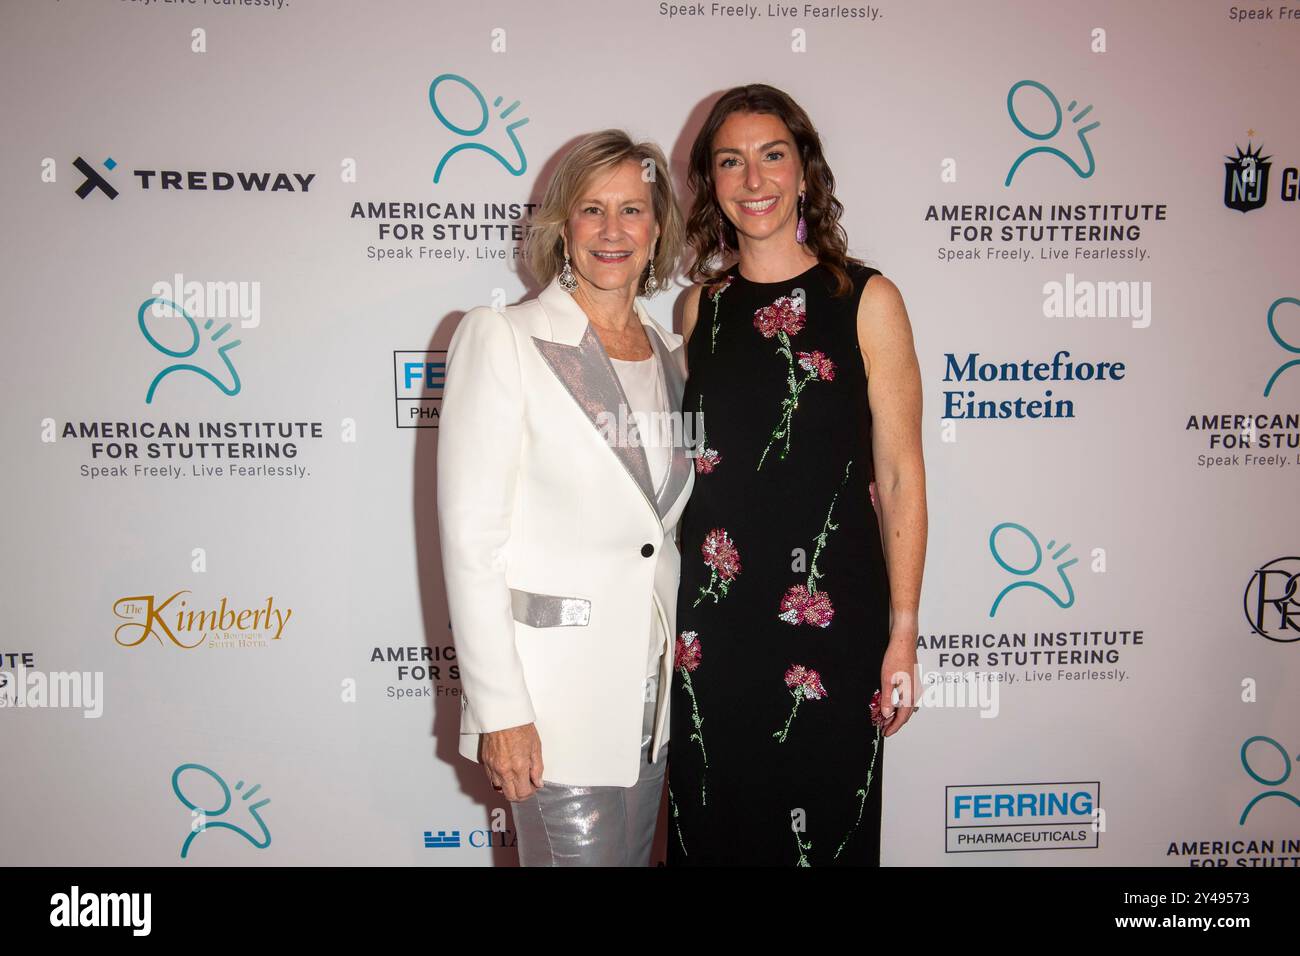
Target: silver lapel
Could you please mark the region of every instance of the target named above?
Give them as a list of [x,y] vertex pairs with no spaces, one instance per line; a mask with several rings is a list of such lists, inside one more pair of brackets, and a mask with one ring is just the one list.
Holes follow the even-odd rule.
[[[630,408],[625,395],[604,347],[589,323],[577,346],[532,337],[534,344],[551,369],[600,434],[612,452],[618,457],[652,509],[658,514],[654,498],[652,481],[644,450],[639,445],[619,442],[618,407]],[[626,419],[630,433],[635,434],[635,422],[628,415]]]
[[658,358],[671,410],[682,423],[680,433],[674,431],[669,475],[655,503],[657,512],[662,521],[688,482],[693,465],[686,453],[684,445],[686,433],[685,422],[682,405],[684,390],[684,348],[680,345],[670,352],[655,329],[648,334]]

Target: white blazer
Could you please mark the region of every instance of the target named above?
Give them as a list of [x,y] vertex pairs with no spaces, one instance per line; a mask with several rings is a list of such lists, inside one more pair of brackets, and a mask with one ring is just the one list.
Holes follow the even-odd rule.
[[[680,560],[675,526],[693,487],[694,469],[681,440],[687,429],[676,430],[669,477],[656,497],[643,448],[620,441],[616,422],[625,396],[604,347],[578,303],[553,280],[536,298],[498,311],[479,306],[466,314],[450,341],[438,436],[437,499],[444,577],[463,690],[460,754],[477,761],[480,734],[534,722],[540,735],[544,780],[576,786],[631,786],[638,780],[648,642],[655,627],[665,643],[651,756],[667,742]],[[680,411],[685,376],[683,337],[661,329],[637,298],[634,306],[660,362],[672,411]]]

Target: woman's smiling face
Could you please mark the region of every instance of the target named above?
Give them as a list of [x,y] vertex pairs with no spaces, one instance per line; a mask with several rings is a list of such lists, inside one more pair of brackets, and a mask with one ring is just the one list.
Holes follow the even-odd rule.
[[642,167],[633,160],[627,160],[612,169],[600,171],[590,177],[580,194],[579,200],[568,221],[569,253],[573,269],[589,284],[603,290],[634,288],[652,255],[659,231],[654,212],[652,186],[642,175]]
[[765,239],[788,228],[793,236],[798,205],[798,195],[804,184],[801,165],[792,134],[780,118],[772,114],[732,113],[720,126],[713,140],[713,180],[717,202],[739,233],[755,239]]

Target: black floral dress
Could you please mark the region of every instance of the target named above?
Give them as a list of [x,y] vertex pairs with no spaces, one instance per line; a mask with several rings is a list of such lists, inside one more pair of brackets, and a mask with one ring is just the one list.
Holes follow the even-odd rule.
[[834,298],[831,273],[821,264],[783,283],[751,283],[734,266],[720,283],[705,289],[687,352],[689,371],[683,408],[695,413],[696,483],[682,521],[682,565],[671,716],[669,865],[878,865],[885,742],[878,725],[880,670],[888,640],[889,588],[872,486],[871,421],[855,316],[862,291],[876,270],[852,263],[853,292]]

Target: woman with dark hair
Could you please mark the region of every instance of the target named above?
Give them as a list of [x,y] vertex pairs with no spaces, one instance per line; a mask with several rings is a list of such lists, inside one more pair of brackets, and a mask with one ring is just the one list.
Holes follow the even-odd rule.
[[730,89],[715,104],[691,149],[688,177],[694,196],[686,238],[695,253],[683,324],[689,374],[682,408],[694,415],[696,486],[682,520],[682,559],[672,697],[672,724],[679,736],[670,759],[671,865],[879,865],[883,739],[896,733],[914,714],[917,620],[927,529],[924,469],[920,439],[921,385],[908,315],[894,283],[849,255],[831,171],[809,116],[783,91],[757,84]]

